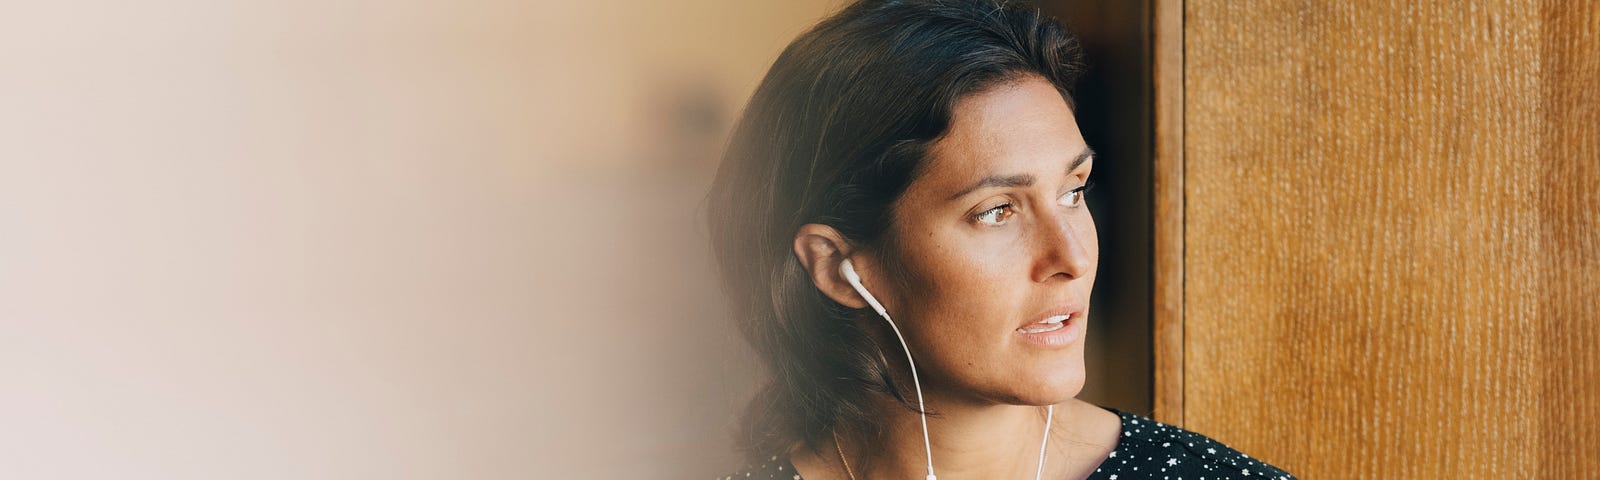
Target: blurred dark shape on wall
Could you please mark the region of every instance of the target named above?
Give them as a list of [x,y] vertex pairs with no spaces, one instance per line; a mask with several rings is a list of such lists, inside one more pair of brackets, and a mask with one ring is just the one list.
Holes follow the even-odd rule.
[[1152,205],[1151,201],[1152,121],[1151,51],[1148,1],[1044,0],[1036,4],[1058,18],[1082,41],[1089,70],[1076,89],[1078,123],[1086,141],[1098,153],[1091,179],[1095,186],[1086,195],[1100,235],[1101,255],[1093,298],[1090,334],[1086,353],[1087,381],[1081,398],[1097,404],[1149,415],[1152,409],[1153,368],[1152,345]]

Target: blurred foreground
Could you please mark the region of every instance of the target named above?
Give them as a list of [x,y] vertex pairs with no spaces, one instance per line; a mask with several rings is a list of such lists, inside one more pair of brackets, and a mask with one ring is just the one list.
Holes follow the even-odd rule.
[[787,41],[838,2],[676,2],[209,2],[164,0],[156,3],[40,2],[6,10],[0,30],[0,277],[0,477],[53,479],[668,478],[711,476],[733,466],[726,431],[753,374],[724,318],[711,278],[699,209],[725,130],[773,57]]

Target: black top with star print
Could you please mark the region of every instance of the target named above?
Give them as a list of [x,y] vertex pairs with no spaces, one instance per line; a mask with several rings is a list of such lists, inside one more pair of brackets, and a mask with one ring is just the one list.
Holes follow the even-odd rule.
[[[1240,479],[1283,480],[1296,478],[1285,471],[1250,457],[1208,437],[1126,412],[1112,410],[1120,416],[1122,433],[1117,446],[1090,476],[1088,480],[1217,480]],[[720,480],[803,480],[786,456],[773,455],[765,462],[748,466],[736,474],[716,478]]]

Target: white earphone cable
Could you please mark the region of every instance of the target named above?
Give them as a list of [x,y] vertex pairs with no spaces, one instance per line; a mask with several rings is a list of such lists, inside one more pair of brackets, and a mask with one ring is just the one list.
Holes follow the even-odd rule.
[[[933,467],[931,456],[931,442],[928,431],[925,406],[916,367],[907,343],[896,325],[884,308],[863,286],[849,259],[841,261],[841,271],[843,276],[857,292],[861,294],[871,307],[889,323],[906,355],[916,391],[927,463],[926,467],[928,473],[925,480],[937,480]],[[1053,405],[1048,405],[1047,416],[1039,456],[1039,462],[1036,472],[1036,480],[1041,480],[1051,425],[1053,421]]]
[[928,433],[925,405],[915,364],[909,351],[909,347],[897,326],[887,313],[885,308],[868,292],[862,284],[849,259],[845,259],[842,263],[841,268],[845,278],[864,298],[874,310],[884,318],[890,325],[905,352],[918,398],[919,412],[924,440],[928,474],[925,480],[937,480],[933,467],[931,456],[931,443]]
[[1048,442],[1050,431],[1050,427],[1053,420],[1053,405],[1047,405],[1047,417],[1045,425],[1043,439],[1041,443],[1039,455],[1039,461],[1036,473],[1036,480],[1042,480],[1042,471],[1045,463],[1046,449]]

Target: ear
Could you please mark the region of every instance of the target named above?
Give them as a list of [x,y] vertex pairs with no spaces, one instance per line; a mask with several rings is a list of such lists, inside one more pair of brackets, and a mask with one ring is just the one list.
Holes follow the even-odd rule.
[[[850,308],[860,309],[868,306],[866,302],[841,275],[840,263],[852,253],[852,249],[848,241],[832,227],[820,224],[806,224],[801,226],[795,236],[793,247],[802,267],[808,272],[813,282],[822,293],[838,303]],[[855,259],[856,268],[860,268],[860,261]]]

